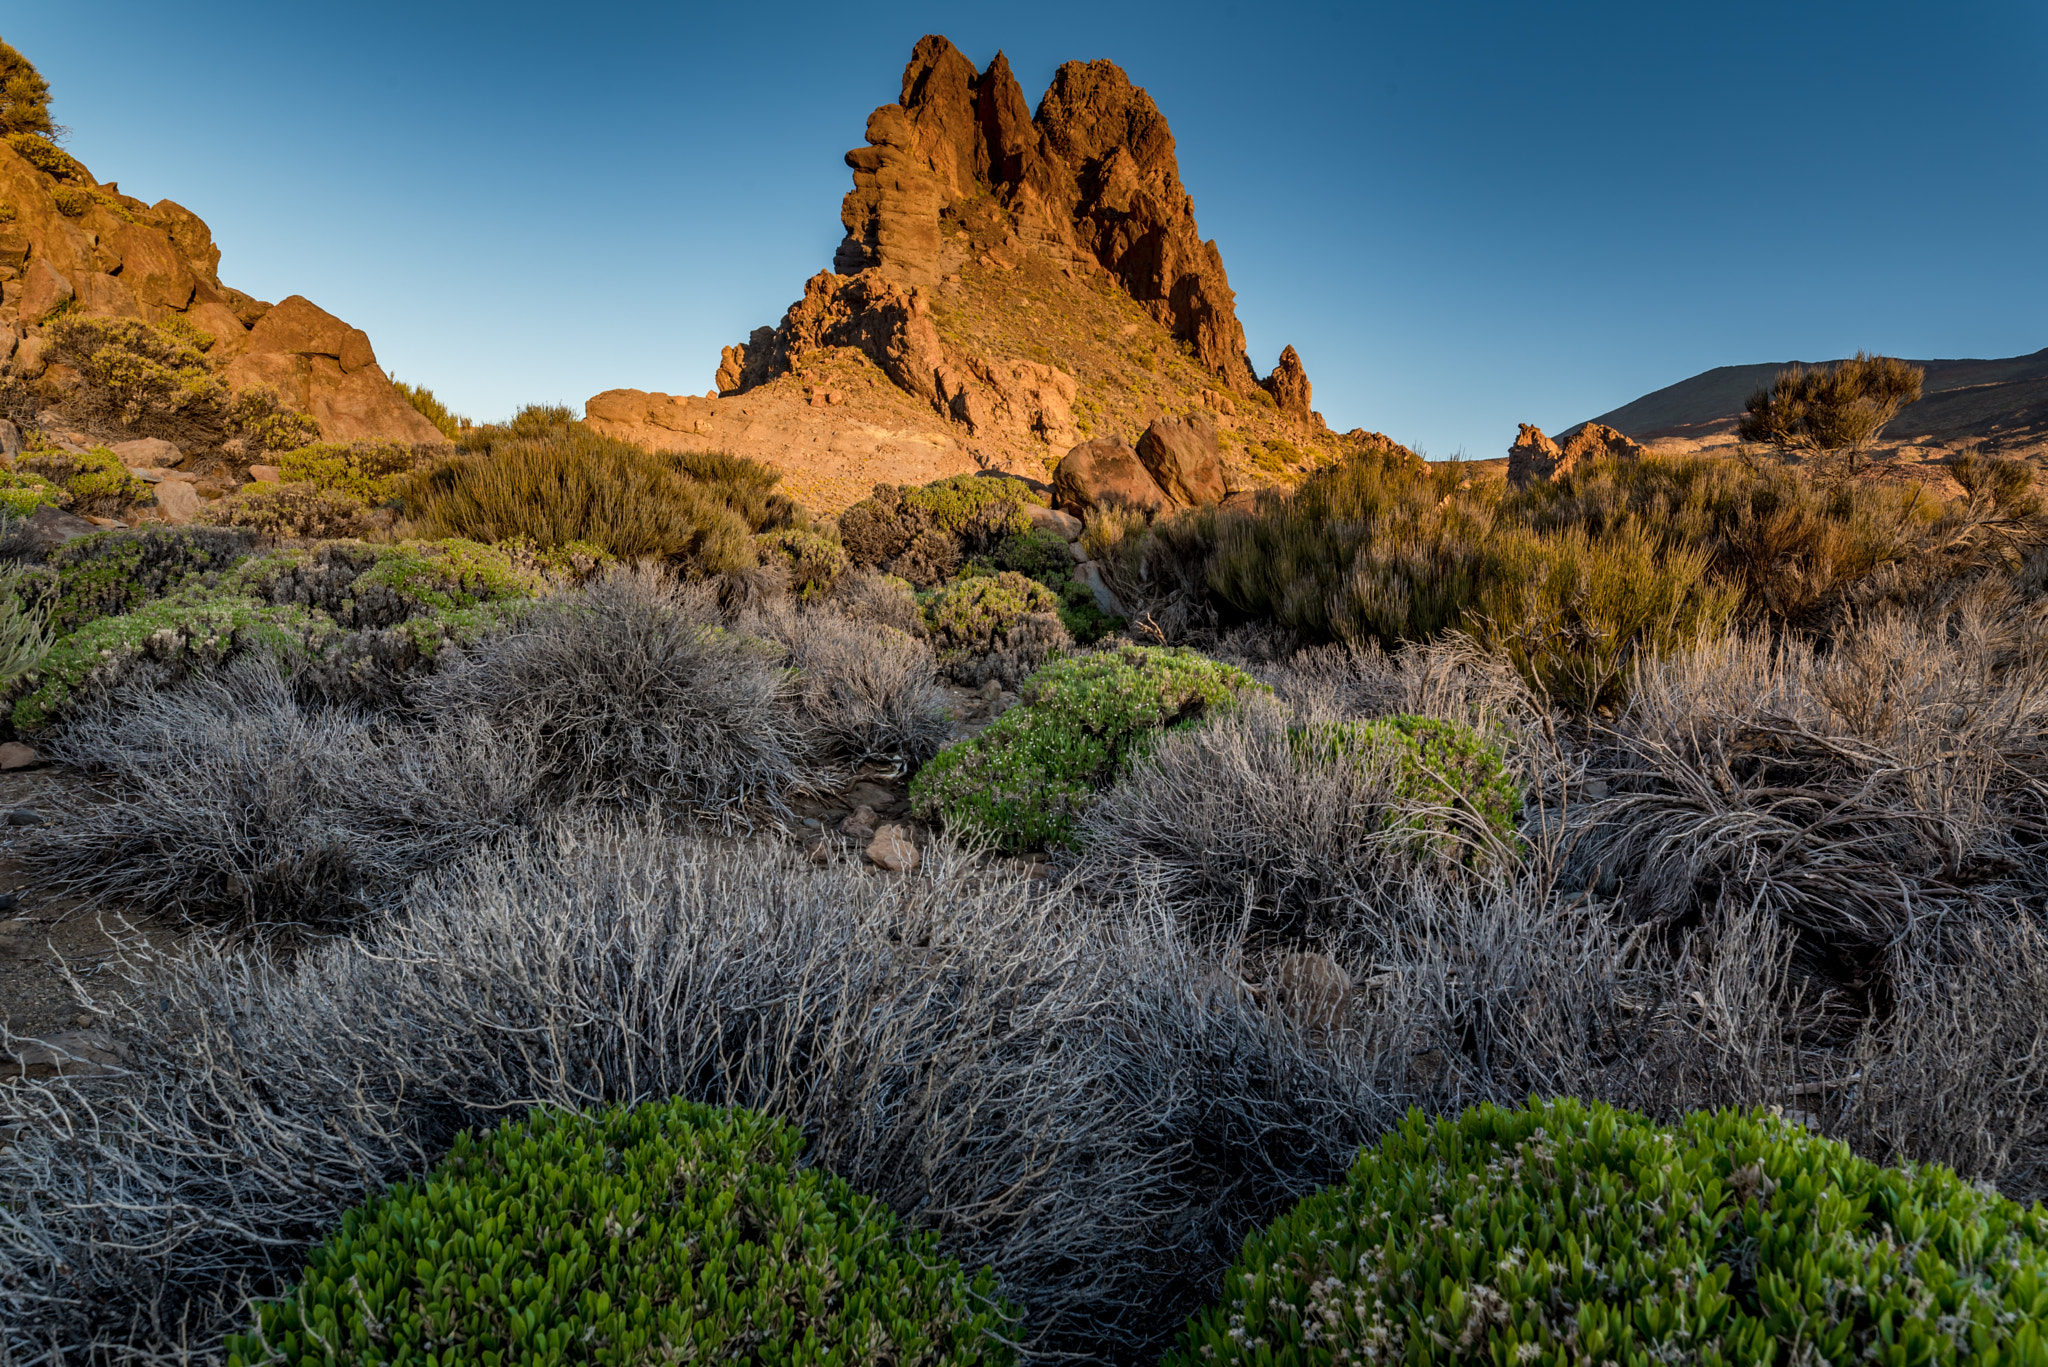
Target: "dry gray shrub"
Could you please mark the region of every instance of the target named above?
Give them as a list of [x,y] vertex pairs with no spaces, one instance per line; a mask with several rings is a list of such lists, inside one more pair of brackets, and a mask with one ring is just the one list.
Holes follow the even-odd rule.
[[316,946],[288,965],[202,943],[181,963],[134,966],[144,1009],[104,1002],[132,1066],[126,1077],[66,1079],[0,1093],[0,1119],[16,1136],[0,1157],[0,1328],[22,1364],[70,1361],[168,1362],[181,1344],[207,1352],[250,1294],[276,1290],[343,1212],[390,1181],[434,1162],[462,1126],[489,1124],[538,1102],[578,1105],[684,1095],[789,1117],[811,1136],[810,1158],[936,1231],[969,1264],[991,1263],[1026,1310],[1037,1350],[1148,1362],[1182,1317],[1206,1298],[1247,1227],[1336,1173],[1401,1107],[1376,1091],[1370,1061],[1307,1036],[1259,1007],[1153,908],[1115,914],[939,852],[928,880],[883,880],[811,865],[783,847],[671,839],[648,827],[585,825],[476,859],[413,891],[406,910],[360,938]]
[[849,617],[876,625],[893,627],[921,640],[927,632],[912,589],[909,583],[857,565],[839,578],[829,600]]
[[[884,1199],[970,1265],[992,1264],[1024,1311],[1032,1356],[1150,1363],[1184,1316],[1209,1298],[1245,1231],[1336,1174],[1410,1104],[1438,1112],[1536,1094],[1596,1096],[1667,1116],[1697,1104],[1785,1104],[1857,1140],[1916,1157],[1931,1143],[1974,1175],[2032,1180],[2041,1170],[2041,947],[2032,945],[2034,993],[2005,1012],[2011,1035],[1991,1042],[1958,1014],[1878,1028],[1834,1050],[1805,1045],[1781,936],[1762,916],[1734,917],[1690,935],[1676,955],[1584,899],[1561,904],[1536,870],[1480,884],[1418,884],[1402,935],[1345,967],[1354,985],[1348,1016],[1332,1031],[1300,1029],[1259,1001],[1268,968],[1243,943],[1191,939],[1156,895],[1106,907],[935,851],[928,879],[892,880],[809,866],[788,849],[586,822],[480,854],[414,889],[404,910],[356,939],[331,941],[286,964],[207,941],[176,962],[129,961],[134,987],[103,1007],[131,1064],[126,1075],[0,1089],[0,1184],[0,1335],[19,1364],[202,1360],[254,1295],[290,1281],[308,1247],[365,1196],[436,1161],[462,1127],[491,1124],[538,1102],[581,1106],[680,1095],[787,1116],[810,1136],[809,1158]],[[2015,981],[2008,941],[1954,971],[1985,974],[1982,1004]],[[2025,1075],[2023,1088],[1996,1096],[1995,1079]]]
[[801,608],[785,600],[741,614],[732,625],[741,633],[782,643],[789,650],[788,663],[798,669],[799,707],[841,760],[857,765],[870,760],[893,759],[914,766],[929,760],[945,744],[951,728],[948,698],[936,681],[933,653],[926,643],[890,626],[873,624],[845,615],[833,603]]
[[1796,639],[1735,634],[1641,668],[1627,711],[1597,738],[1590,766],[1617,790],[1607,801],[1576,807],[1567,820],[1573,877],[1583,884],[1619,887],[1622,914],[1643,921],[1677,925],[1741,908],[1758,910],[1796,932],[1802,968],[1856,992],[1882,980],[1887,949],[1910,938],[1934,953],[1929,928],[1961,930],[2014,905],[2038,914],[2048,891],[2048,650],[2013,650],[2009,627],[1966,612],[1939,629],[1890,615],[1841,633],[1826,652]]
[[458,728],[477,718],[500,735],[523,737],[535,754],[537,786],[553,802],[591,801],[622,805],[654,804],[723,821],[744,820],[750,808],[776,808],[784,794],[811,782],[819,739],[797,706],[797,685],[775,657],[780,651],[724,629],[714,588],[680,583],[652,567],[613,570],[571,595],[536,603],[513,625],[465,650],[421,682],[412,697],[418,714],[433,728]]
[[250,657],[159,691],[139,684],[111,690],[87,703],[48,748],[51,757],[102,777],[95,792],[62,804],[25,847],[24,858],[36,875],[91,900],[123,900],[219,925],[334,927],[391,905],[409,880],[523,824],[532,804],[531,759],[515,736],[496,735],[471,719],[428,734],[350,707],[307,703],[271,661]]

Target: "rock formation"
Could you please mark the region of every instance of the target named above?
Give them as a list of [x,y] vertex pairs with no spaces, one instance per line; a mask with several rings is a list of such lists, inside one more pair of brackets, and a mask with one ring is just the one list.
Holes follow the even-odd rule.
[[1566,477],[1582,463],[1603,459],[1639,460],[1645,453],[1645,448],[1613,428],[1591,422],[1570,433],[1562,447],[1533,425],[1521,424],[1518,436],[1508,452],[1507,483],[1512,489],[1552,481]]
[[0,143],[0,359],[13,375],[34,382],[44,371],[43,323],[62,307],[89,315],[157,322],[180,317],[215,339],[207,354],[234,387],[266,383],[287,403],[317,418],[328,440],[444,441],[440,432],[405,400],[378,366],[368,337],[296,295],[274,307],[223,284],[218,273],[220,253],[204,220],[167,198],[152,205],[120,192],[116,182],[98,183],[82,164],[46,143],[29,140]]
[[[945,224],[987,199],[1001,207],[1010,247],[1058,262],[1068,273],[1108,273],[1231,392],[1251,396],[1261,382],[1253,374],[1220,253],[1199,235],[1190,197],[1179,180],[1173,136],[1150,97],[1107,60],[1062,65],[1034,117],[1001,53],[981,73],[944,37],[928,36],[918,42],[903,76],[900,102],[880,107],[867,120],[867,145],[846,154],[856,183],[842,203],[843,238],[831,271],[813,278],[777,329],[757,329],[747,343],[726,348],[717,378],[720,393],[741,394],[787,371],[820,346],[859,346],[903,387],[977,432],[992,423],[1010,431],[1061,432],[1065,425],[1048,397],[1064,387],[1042,375],[1006,384],[987,375],[999,362],[954,354],[928,324],[929,294],[964,261],[964,246]],[[1287,413],[1308,422],[1308,382],[1291,347],[1267,385]]]

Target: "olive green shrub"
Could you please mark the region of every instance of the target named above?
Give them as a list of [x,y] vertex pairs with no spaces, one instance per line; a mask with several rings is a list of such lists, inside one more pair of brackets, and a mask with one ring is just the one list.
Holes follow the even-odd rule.
[[419,466],[428,453],[420,448],[401,442],[361,442],[357,443],[315,443],[280,453],[276,461],[284,483],[308,483],[323,491],[346,495],[373,506],[396,498],[400,478]]
[[992,679],[1014,689],[1050,656],[1073,646],[1073,639],[1060,618],[1061,600],[1053,591],[1037,581],[1010,570],[995,574],[962,578],[935,591],[922,606],[924,620],[941,670],[958,683],[974,688]]
[[80,176],[80,168],[78,163],[40,131],[16,131],[5,134],[5,140],[14,151],[36,169],[61,180]]
[[428,387],[412,385],[394,378],[393,386],[415,410],[425,417],[451,441],[460,439],[473,425],[469,419],[455,415]]
[[986,556],[1010,539],[1028,533],[1032,527],[1024,506],[1039,499],[1024,482],[1006,477],[953,476],[919,488],[878,484],[870,497],[845,510],[838,519],[842,542],[853,565],[884,570],[927,589],[944,583],[971,557]]
[[139,435],[161,437],[187,445],[213,446],[238,441],[243,458],[304,446],[320,438],[316,420],[283,406],[278,396],[263,385],[232,391],[206,354],[216,339],[179,318],[157,323],[87,316],[73,311],[62,316],[48,329],[53,359],[73,365],[84,383],[69,403],[85,416]]
[[81,453],[51,448],[26,451],[15,464],[21,474],[39,478],[62,491],[62,505],[81,516],[114,517],[153,497],[148,485],[132,476],[114,453],[105,447],[91,447]]
[[1077,813],[1164,729],[1184,724],[1260,685],[1243,671],[1184,649],[1128,647],[1055,659],[1035,672],[1020,689],[1020,702],[980,734],[942,750],[912,781],[910,793],[919,815],[940,820],[957,838],[1014,850],[1070,844]]
[[435,1171],[353,1211],[312,1255],[300,1284],[281,1299],[257,1303],[253,1325],[226,1342],[229,1367],[367,1362],[467,1364],[676,1362],[1008,1364],[1013,1320],[986,1269],[972,1277],[938,1251],[935,1235],[909,1233],[887,1207],[827,1173],[798,1165],[804,1137],[794,1127],[760,1115],[676,1100],[592,1113],[539,1109],[476,1140],[465,1132]]
[[0,41],[0,133],[11,139],[16,136],[47,136],[57,131],[49,112],[49,89],[47,81],[27,58],[10,44]]
[[19,566],[0,567],[0,696],[12,689],[16,681],[34,669],[48,652],[53,636],[41,582],[34,570]]
[[755,542],[764,564],[787,570],[788,590],[801,601],[810,601],[830,594],[848,567],[848,558],[843,547],[829,536],[812,530],[787,528],[758,534]]
[[2048,1210],[2023,1208],[1936,1165],[1883,1168],[1765,1112],[1694,1112],[1672,1128],[1604,1105],[1562,1100],[1508,1110],[1488,1105],[1436,1121],[1417,1113],[1359,1156],[1343,1184],[1305,1200],[1246,1242],[1215,1306],[1189,1322],[1167,1367],[1216,1367],[1220,1364],[1494,1363],[1560,1367],[1571,1363],[2048,1363]]
[[402,481],[401,494],[411,519],[428,535],[494,542],[521,539],[544,551],[585,542],[618,559],[663,558],[693,573],[718,574],[755,569],[760,561],[752,536],[789,523],[794,505],[770,492],[777,472],[734,457],[675,456],[602,436],[567,416],[566,410],[527,409],[508,426],[470,430],[457,454]]
[[254,540],[247,532],[207,527],[146,526],[133,529],[111,529],[73,538],[52,549],[45,562],[54,579],[51,621],[56,630],[67,634],[103,617],[120,615],[141,604],[196,582],[210,586],[249,555]]
[[12,468],[0,469],[0,514],[16,518],[32,517],[37,509],[46,505],[63,507],[67,497],[63,489],[44,477]]

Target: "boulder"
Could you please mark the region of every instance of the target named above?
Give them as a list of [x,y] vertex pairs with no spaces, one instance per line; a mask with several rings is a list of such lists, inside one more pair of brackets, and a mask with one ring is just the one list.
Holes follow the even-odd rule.
[[1100,611],[1111,616],[1128,616],[1127,610],[1102,577],[1099,565],[1093,561],[1084,561],[1076,565],[1073,571],[1073,579],[1088,588],[1093,596]]
[[1353,988],[1348,974],[1328,953],[1295,951],[1276,961],[1267,981],[1267,1000],[1276,1010],[1302,1028],[1323,1032],[1341,1024]]
[[35,766],[41,761],[38,753],[33,747],[18,741],[0,743],[0,772],[23,769]]
[[920,853],[911,839],[908,829],[901,825],[892,824],[879,827],[866,849],[866,856],[877,866],[892,872],[905,873],[914,871],[920,864]]
[[0,417],[0,457],[10,461],[24,450],[24,445],[20,430],[15,423]]
[[1159,487],[1178,502],[1193,506],[1220,502],[1226,495],[1218,432],[1213,418],[1204,412],[1186,417],[1160,417],[1153,420],[1137,443],[1136,453]]
[[140,321],[144,319],[144,311],[134,291],[122,278],[109,274],[96,272],[81,275],[76,282],[78,308],[87,315]]
[[109,449],[121,460],[122,464],[130,468],[161,469],[176,465],[183,459],[183,454],[175,444],[160,438],[141,438],[114,444]]
[[871,805],[861,804],[838,824],[840,833],[855,839],[870,839],[875,835],[879,818]]
[[164,480],[154,486],[159,519],[170,525],[187,525],[196,520],[203,506],[203,500],[194,484],[181,481]]
[[262,483],[278,484],[282,481],[281,467],[267,464],[252,464],[248,468],[251,481]]
[[25,275],[22,294],[18,303],[18,315],[24,323],[39,323],[57,308],[75,298],[73,283],[45,258],[38,258],[30,262]]
[[1118,437],[1113,435],[1078,444],[1067,453],[1055,471],[1054,486],[1059,501],[1084,510],[1110,508],[1141,511],[1155,515],[1173,509],[1175,501],[1162,490],[1138,455]]
[[1025,505],[1025,511],[1035,530],[1052,530],[1069,542],[1076,541],[1082,533],[1083,525],[1081,519],[1057,509],[1033,503]]
[[49,505],[40,507],[27,519],[0,546],[0,559],[30,560],[41,561],[57,546],[70,539],[96,530],[90,521]]
[[49,347],[48,339],[38,334],[31,334],[23,338],[17,345],[12,362],[14,372],[27,379],[34,379],[42,375],[46,368],[46,358]]

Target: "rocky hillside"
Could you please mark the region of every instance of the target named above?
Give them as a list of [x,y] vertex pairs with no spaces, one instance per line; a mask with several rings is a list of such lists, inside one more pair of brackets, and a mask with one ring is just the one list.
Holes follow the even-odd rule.
[[285,404],[316,418],[327,441],[441,442],[442,434],[406,401],[379,366],[368,336],[298,295],[273,305],[224,284],[219,275],[220,251],[203,219],[171,199],[147,203],[97,179],[83,164],[38,133],[14,132],[0,140],[0,377],[28,385],[32,402],[61,405],[77,377],[50,360],[46,324],[67,313],[150,322],[181,318],[207,336],[206,359],[236,391],[260,384],[272,388]]
[[855,180],[840,209],[845,235],[830,270],[813,277],[779,324],[723,351],[714,390],[700,398],[618,389],[591,398],[586,417],[603,432],[670,450],[728,449],[786,470],[786,486],[812,507],[830,512],[863,496],[876,481],[915,482],[988,468],[1042,479],[1072,445],[1097,436],[1134,440],[1154,417],[1205,411],[1217,417],[1227,470],[1238,487],[1286,481],[1376,434],[1333,434],[1311,407],[1312,387],[1291,346],[1265,379],[1254,374],[1218,247],[1200,236],[1164,115],[1113,62],[1064,64],[1033,114],[1001,53],[981,72],[942,36],[918,42],[902,78],[900,99],[869,116],[865,145],[846,154]]
[[[1926,360],[1910,362],[1925,369],[1922,399],[1903,409],[1888,428],[1877,458],[1900,467],[1938,463],[1966,448],[2048,464],[2048,348],[2030,355],[1994,360]],[[1642,397],[1593,420],[1624,432],[1653,451],[1679,453],[1735,447],[1737,421],[1748,398],[1792,362],[1718,367]]]

